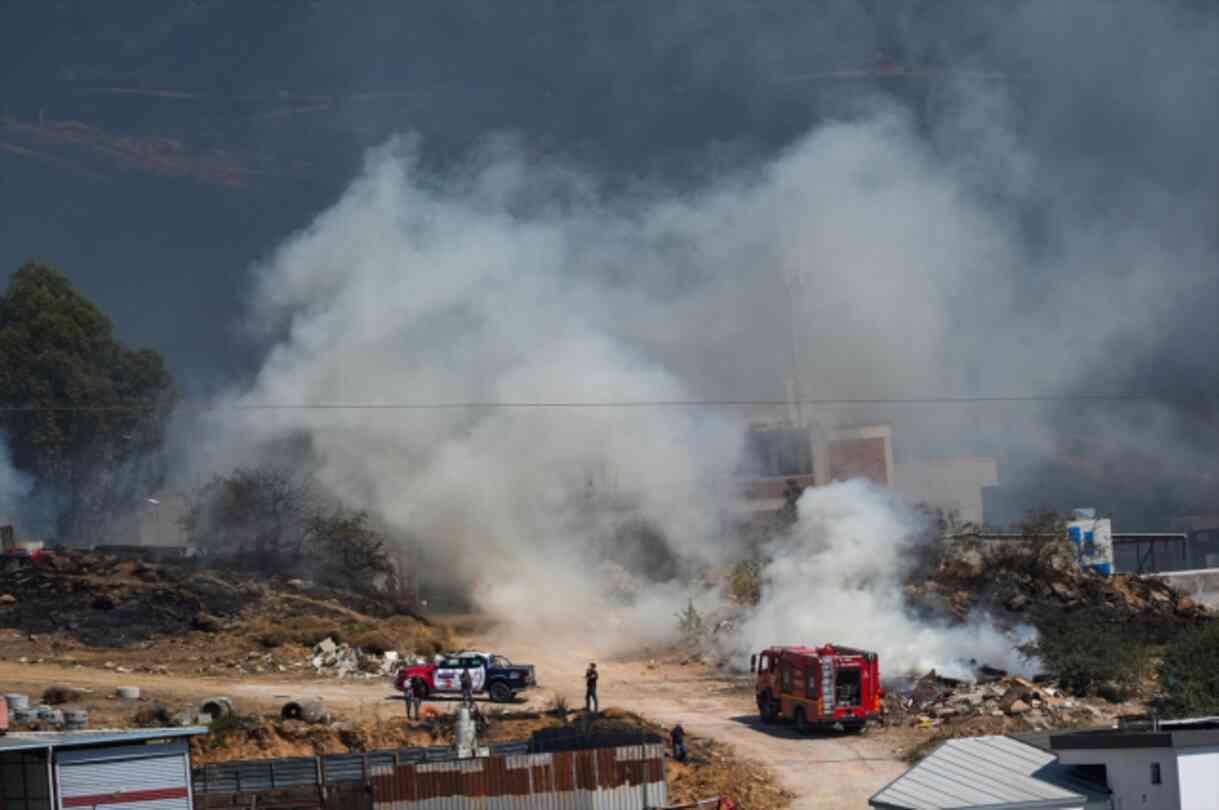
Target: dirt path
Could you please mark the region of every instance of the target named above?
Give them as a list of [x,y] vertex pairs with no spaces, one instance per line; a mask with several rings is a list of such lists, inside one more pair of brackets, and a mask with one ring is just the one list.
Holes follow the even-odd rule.
[[[866,808],[868,798],[906,768],[894,753],[895,740],[880,731],[861,736],[828,735],[800,737],[787,726],[764,726],[759,722],[748,686],[708,675],[701,667],[596,658],[601,675],[600,697],[604,707],[615,706],[634,711],[668,727],[680,721],[690,733],[732,745],[742,756],[770,765],[782,783],[797,795],[796,810],[829,810]],[[244,710],[276,711],[288,697],[320,697],[338,716],[397,716],[402,704],[385,699],[394,692],[386,680],[350,681],[318,680],[269,675],[240,679],[116,672],[112,670],[0,661],[0,691],[24,691],[35,697],[50,683],[94,690],[88,706],[101,724],[125,717],[133,710],[110,697],[117,685],[139,686],[150,698],[178,704],[216,695],[228,695]],[[489,639],[473,639],[472,644],[536,666],[541,688],[528,693],[529,706],[547,708],[559,694],[574,708],[583,705],[583,670],[593,654],[570,644],[499,644]]]
[[782,783],[798,796],[792,807],[798,810],[856,810],[867,807],[867,799],[908,767],[894,754],[894,741],[877,732],[857,737],[835,734],[800,736],[787,726],[768,726],[761,723],[748,685],[709,675],[699,665],[649,664],[645,661],[599,660],[587,649],[528,643],[504,645],[499,650],[513,659],[535,664],[543,688],[531,702],[550,700],[550,694],[562,694],[574,708],[583,705],[583,671],[589,660],[598,660],[600,700],[606,706],[617,706],[636,712],[668,727],[680,721],[688,732],[732,745],[742,756],[770,765]]

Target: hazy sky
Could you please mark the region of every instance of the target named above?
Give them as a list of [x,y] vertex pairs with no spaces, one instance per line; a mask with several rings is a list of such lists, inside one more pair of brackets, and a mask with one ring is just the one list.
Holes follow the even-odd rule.
[[[342,194],[361,167],[366,150],[402,133],[416,137],[418,165],[434,185],[457,182],[488,138],[507,132],[523,159],[572,168],[611,210],[616,200],[705,194],[723,179],[764,170],[826,122],[856,119],[878,102],[901,107],[922,160],[950,165],[974,207],[1011,232],[1022,262],[996,298],[975,282],[961,285],[946,330],[986,340],[985,322],[1047,325],[1027,313],[1049,312],[1073,343],[1049,348],[1032,335],[1002,335],[1004,348],[1027,341],[1027,358],[998,349],[996,363],[1019,380],[1035,379],[1024,366],[1052,353],[1096,357],[1069,388],[1152,392],[1165,406],[1132,412],[1037,414],[1036,420],[1071,434],[1090,427],[1122,436],[1146,427],[1155,444],[1211,443],[1219,373],[1219,275],[1202,272],[1215,257],[1219,166],[1219,8],[1207,0],[1071,0],[824,0],[627,2],[615,4],[562,0],[408,2],[313,0],[133,0],[118,2],[9,0],[0,33],[0,265],[12,268],[31,255],[56,263],[114,317],[122,336],[161,348],[188,390],[215,391],[256,372],[271,344],[243,332],[257,265]],[[995,387],[1003,381],[974,345],[963,385]],[[747,377],[729,396],[775,396],[779,380]],[[917,73],[893,78],[883,66],[896,64]]]

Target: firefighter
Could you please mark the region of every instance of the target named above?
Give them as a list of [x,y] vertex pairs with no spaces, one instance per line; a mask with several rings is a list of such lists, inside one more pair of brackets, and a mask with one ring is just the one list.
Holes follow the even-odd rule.
[[678,762],[685,762],[688,756],[684,741],[684,730],[679,722],[671,731],[671,738],[673,753],[673,759]]
[[463,669],[460,678],[460,682],[463,702],[467,706],[472,706],[473,702],[472,679],[468,669]]
[[597,690],[598,674],[595,662],[590,662],[585,674],[586,686],[586,712],[591,712],[595,713],[599,711],[599,702],[597,696]]

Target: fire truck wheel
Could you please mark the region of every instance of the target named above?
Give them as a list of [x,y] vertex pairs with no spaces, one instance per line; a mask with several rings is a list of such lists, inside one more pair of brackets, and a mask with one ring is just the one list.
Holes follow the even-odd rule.
[[866,723],[844,723],[843,726],[844,731],[849,734],[862,734],[866,729]]
[[801,734],[805,734],[809,732],[809,727],[805,717],[804,711],[802,707],[797,707],[794,712],[794,719],[797,732]]

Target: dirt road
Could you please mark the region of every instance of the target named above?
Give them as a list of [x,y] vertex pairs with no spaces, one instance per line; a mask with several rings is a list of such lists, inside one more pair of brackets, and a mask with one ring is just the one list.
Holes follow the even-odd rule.
[[[690,733],[732,745],[742,756],[770,765],[783,784],[799,796],[793,807],[803,810],[865,809],[868,797],[905,769],[894,753],[894,740],[881,732],[862,736],[828,735],[800,737],[787,726],[767,727],[760,723],[747,686],[707,674],[699,665],[658,664],[650,667],[648,661],[597,659],[601,675],[600,696],[603,707],[615,706],[629,709],[668,727],[680,721]],[[318,696],[339,715],[397,716],[402,704],[385,699],[393,692],[386,681],[303,680],[269,675],[240,679],[116,672],[112,670],[0,661],[0,683],[5,691],[24,691],[36,696],[49,683],[94,689],[91,709],[101,723],[125,716],[132,709],[106,697],[119,685],[140,686],[149,697],[172,703],[183,703],[214,695],[228,695],[244,710],[275,711],[286,697]],[[583,672],[591,653],[567,645],[548,647],[535,642],[503,646],[486,639],[483,646],[536,666],[542,688],[529,693],[529,705],[547,708],[559,694],[574,708],[583,705]]]

